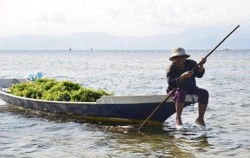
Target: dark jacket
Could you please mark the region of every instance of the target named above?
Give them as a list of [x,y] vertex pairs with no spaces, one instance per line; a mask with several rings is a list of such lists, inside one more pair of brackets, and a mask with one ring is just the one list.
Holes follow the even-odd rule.
[[168,85],[167,92],[168,92],[175,88],[182,88],[186,90],[190,94],[194,94],[196,89],[197,89],[195,77],[201,78],[204,75],[205,71],[201,72],[198,71],[198,69],[197,67],[194,71],[194,75],[191,77],[187,79],[182,81],[182,83],[180,83],[179,76],[183,73],[187,71],[192,70],[197,64],[197,62],[193,60],[186,60],[184,67],[184,69],[180,69],[174,62],[172,63],[167,67],[166,74]]

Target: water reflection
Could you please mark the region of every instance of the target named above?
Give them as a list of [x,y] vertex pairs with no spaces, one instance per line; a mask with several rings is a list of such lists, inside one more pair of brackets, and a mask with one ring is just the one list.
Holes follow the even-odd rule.
[[[47,150],[59,145],[69,146],[75,143],[80,143],[85,148],[94,148],[100,150],[105,153],[112,151],[108,156],[135,157],[172,157],[176,156],[181,157],[195,157],[193,150],[194,151],[207,151],[211,145],[208,142],[206,133],[197,132],[195,128],[190,131],[178,131],[168,126],[147,126],[141,131],[137,130],[138,125],[132,126],[114,126],[99,124],[94,124],[70,118],[64,117],[60,115],[46,115],[42,113],[37,113],[9,106],[4,106],[1,111],[10,112],[21,119],[31,119],[29,123],[20,125],[16,124],[14,128],[19,128],[19,130],[26,129],[35,129],[39,131],[39,136],[30,135],[29,137],[26,137],[22,145],[17,150],[34,153],[37,150]],[[32,119],[40,119],[42,121],[46,121],[47,126],[44,123],[32,122]],[[52,123],[56,121],[58,123],[67,123],[67,126]],[[72,125],[76,126],[71,130]],[[72,121],[78,123],[71,124]],[[43,127],[39,127],[41,123]],[[74,129],[80,129],[77,131]],[[31,142],[37,142],[34,144]]]
[[112,145],[113,145],[117,146],[113,150],[119,149],[122,153],[124,153],[126,157],[126,152],[129,155],[135,156],[139,156],[148,157],[148,156],[155,157],[172,157],[177,155],[181,157],[193,157],[193,155],[191,152],[183,150],[178,146],[173,135],[163,132],[165,131],[148,128],[145,130],[139,132],[131,131],[125,134],[119,134],[120,131],[114,135],[115,131],[116,133],[117,127],[114,131],[114,129],[110,129],[112,132],[112,137],[107,139],[112,141]]
[[[197,84],[201,87],[206,88],[210,94],[210,98],[208,108],[205,116],[207,125],[209,129],[205,135],[198,131],[194,123],[197,113],[189,112],[183,113],[183,121],[190,124],[191,130],[185,132],[175,131],[174,124],[169,118],[167,127],[146,127],[142,132],[136,132],[132,130],[135,127],[124,127],[95,124],[81,120],[54,115],[45,115],[41,113],[30,113],[24,110],[23,112],[17,111],[0,106],[0,157],[17,157],[21,155],[25,157],[125,157],[243,157],[249,157],[250,152],[250,136],[249,129],[250,117],[248,117],[250,104],[250,89],[247,85],[250,77],[250,64],[249,60],[250,54],[250,50],[231,50],[226,52],[220,51],[211,56],[206,64],[206,75],[201,79],[197,79]],[[49,51],[33,52],[17,51],[13,53],[1,51],[1,73],[3,78],[20,78],[27,74],[37,70],[43,72],[46,77],[55,77],[61,79],[68,79],[80,83],[84,86],[103,89],[110,91],[114,91],[116,95],[162,94],[165,94],[166,81],[165,78],[165,69],[168,62],[166,51],[136,51],[91,52],[77,52],[71,51],[71,53]],[[208,51],[201,50],[193,51],[189,51],[192,58],[197,60],[206,55]],[[194,112],[197,112],[196,105]]]

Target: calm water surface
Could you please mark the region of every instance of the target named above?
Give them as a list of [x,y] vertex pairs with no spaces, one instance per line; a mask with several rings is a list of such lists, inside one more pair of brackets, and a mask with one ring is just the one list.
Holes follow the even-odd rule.
[[[163,127],[148,127],[140,132],[133,131],[131,126],[119,126],[99,125],[81,121],[68,119],[62,116],[48,115],[34,113],[30,113],[24,110],[13,109],[0,100],[0,157],[188,157],[250,157],[250,119],[249,115],[250,107],[250,90],[249,86],[250,70],[250,50],[231,50],[229,51],[216,51],[209,57],[206,66],[206,73],[203,78],[197,80],[198,87],[206,88],[210,93],[209,106],[206,115],[206,122],[209,130],[206,133],[199,130],[194,121],[197,116],[197,105],[185,108],[183,114],[183,122],[188,127],[188,131],[176,131],[174,119],[175,115],[167,119]],[[73,51],[69,52],[61,51],[19,51],[0,51],[0,56],[1,78],[22,78],[27,74],[38,71],[43,72],[45,77],[51,77],[63,80],[67,79],[79,83],[83,86],[102,89],[115,92],[116,95],[165,94],[166,83],[165,76],[165,66],[170,63],[168,59],[171,51]],[[192,59],[199,60],[210,51],[206,50],[193,51],[188,51]]]

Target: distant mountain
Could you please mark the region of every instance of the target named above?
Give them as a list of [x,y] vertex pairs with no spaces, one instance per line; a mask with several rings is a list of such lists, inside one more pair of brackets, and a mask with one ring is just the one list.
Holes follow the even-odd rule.
[[[96,50],[109,49],[171,49],[174,47],[181,46],[188,49],[210,49],[215,47],[230,31],[226,32],[225,29],[214,29],[210,30],[202,29],[190,29],[180,34],[165,34],[143,37],[126,37],[114,36],[108,35],[104,33],[94,32],[85,32],[72,34],[68,36],[60,37],[47,36],[47,35],[40,36],[28,35],[3,38],[0,39],[0,49],[6,49],[45,50],[64,49],[68,50],[70,48],[73,50],[88,50],[92,48]],[[237,49],[250,49],[250,31],[244,30],[239,31],[237,30],[220,48]]]

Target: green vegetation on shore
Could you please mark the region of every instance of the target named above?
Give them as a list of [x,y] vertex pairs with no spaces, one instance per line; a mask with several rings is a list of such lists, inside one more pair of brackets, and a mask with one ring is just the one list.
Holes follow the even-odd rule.
[[80,84],[71,82],[72,81],[58,81],[54,79],[39,79],[33,82],[24,82],[16,84],[15,84],[10,88],[10,92],[11,94],[23,97],[38,99],[54,101],[60,101],[81,102],[94,102],[98,99],[102,97],[100,96],[106,95],[110,96],[115,94],[111,93],[110,93],[103,90],[97,90],[89,88],[82,87]]

